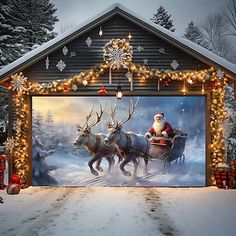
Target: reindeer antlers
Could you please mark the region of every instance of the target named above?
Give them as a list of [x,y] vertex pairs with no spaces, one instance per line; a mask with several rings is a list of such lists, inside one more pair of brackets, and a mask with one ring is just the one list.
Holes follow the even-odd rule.
[[123,122],[122,119],[119,123],[119,124],[123,124],[122,125],[127,122],[127,121],[131,119],[132,114],[134,113],[135,109],[136,108],[139,101],[139,96],[135,104],[133,104],[133,100],[131,99],[130,98],[131,104],[131,110],[130,108],[128,112],[128,116]]
[[94,126],[101,121],[101,118],[106,108],[107,104],[105,106],[103,110],[101,104],[100,105],[100,114],[97,113],[99,112],[96,112],[97,118],[96,122],[90,125],[88,125],[89,120],[93,115],[94,105],[93,107],[89,114],[86,116],[86,120],[83,126],[81,126],[77,124],[76,124],[78,131],[83,130],[86,125],[86,129],[89,128],[93,127]]
[[88,126],[90,128],[94,126],[101,121],[101,118],[106,108],[107,104],[105,106],[103,110],[101,105],[100,103],[100,114],[97,113],[99,112],[96,112],[97,118],[96,122]]

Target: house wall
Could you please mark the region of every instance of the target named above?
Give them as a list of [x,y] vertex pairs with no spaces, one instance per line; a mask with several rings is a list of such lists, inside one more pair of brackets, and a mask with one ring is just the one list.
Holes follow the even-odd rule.
[[[144,59],[148,59],[148,67],[155,69],[164,70],[172,69],[170,65],[173,60],[178,61],[179,65],[178,70],[192,70],[207,69],[210,67],[197,60],[191,56],[171,45],[152,33],[131,22],[121,15],[117,14],[105,22],[101,25],[103,34],[100,38],[99,34],[100,24],[69,43],[64,45],[60,48],[35,64],[31,66],[23,72],[31,81],[48,82],[60,79],[66,79],[75,75],[82,71],[92,68],[96,65],[103,63],[103,46],[113,38],[127,38],[127,36],[130,32],[133,37],[130,43],[133,47],[133,63],[142,65]],[[118,84],[120,84],[124,90],[129,90],[129,83],[125,76],[126,70],[112,71],[113,80],[113,84],[109,86],[109,90],[115,90]],[[142,82],[134,76],[134,91],[157,91],[157,81],[152,79]],[[108,83],[108,72],[103,77],[93,82],[92,84],[82,88],[78,91],[96,92],[100,86]],[[182,83],[172,81],[171,86],[167,87],[160,86],[162,91],[179,91],[182,85]],[[66,68],[61,72],[55,65],[62,59],[66,64]],[[191,86],[191,90],[201,91],[201,84]],[[85,41],[89,36],[92,40],[92,44],[89,48]],[[46,57],[48,56],[50,63],[49,69],[47,70],[45,65]],[[69,50],[67,55],[63,55],[62,50],[65,45]],[[164,48],[166,54],[161,54],[159,51],[160,48]],[[136,49],[139,45],[144,49],[140,52]],[[76,56],[71,57],[71,52],[75,52]]]

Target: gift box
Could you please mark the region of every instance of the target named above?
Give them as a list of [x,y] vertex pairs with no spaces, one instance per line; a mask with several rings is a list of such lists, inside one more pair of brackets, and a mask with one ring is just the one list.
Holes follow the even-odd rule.
[[231,189],[233,188],[233,184],[234,174],[232,170],[225,168],[226,169],[222,168],[217,168],[216,172],[215,170],[215,175],[216,185],[218,188],[225,189]]

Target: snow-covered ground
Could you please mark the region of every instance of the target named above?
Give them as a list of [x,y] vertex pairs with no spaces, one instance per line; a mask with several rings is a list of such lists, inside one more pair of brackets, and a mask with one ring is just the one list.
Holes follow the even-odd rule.
[[4,199],[4,203],[0,205],[0,235],[9,236],[53,235],[62,236],[66,235],[75,236],[111,236],[132,235],[139,236],[177,235],[206,236],[217,235],[231,236],[236,235],[235,218],[236,220],[236,190],[220,190],[214,187],[200,188],[186,188],[122,187],[30,187],[21,191],[19,195],[7,195],[5,191],[1,191],[0,194]]

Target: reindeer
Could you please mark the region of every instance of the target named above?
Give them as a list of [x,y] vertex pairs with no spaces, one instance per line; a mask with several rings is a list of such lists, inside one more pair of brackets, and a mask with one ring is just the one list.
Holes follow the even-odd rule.
[[[78,135],[73,144],[73,145],[77,147],[84,146],[87,150],[92,156],[93,157],[88,163],[90,170],[93,175],[97,176],[99,175],[98,171],[102,172],[104,170],[100,166],[103,157],[105,157],[107,160],[109,164],[108,172],[110,172],[112,167],[115,161],[113,156],[117,155],[119,159],[119,163],[123,158],[122,156],[119,152],[116,146],[111,144],[109,147],[103,143],[106,136],[105,134],[100,133],[96,134],[91,131],[92,126],[93,127],[101,121],[101,118],[105,110],[105,107],[103,111],[101,104],[100,106],[100,113],[99,115],[96,111],[97,120],[93,123],[89,125],[88,123],[90,118],[92,117],[93,107],[89,114],[86,118],[84,125],[80,126],[81,125],[77,125]],[[93,163],[97,161],[96,166],[97,172],[93,167]]]
[[148,139],[143,135],[137,134],[133,132],[124,132],[121,127],[128,121],[130,120],[137,106],[139,99],[139,97],[134,105],[131,99],[131,108],[128,112],[128,117],[123,121],[118,122],[115,118],[115,113],[116,107],[112,110],[111,115],[111,122],[107,123],[108,129],[108,133],[104,141],[106,145],[110,145],[115,144],[118,148],[124,157],[124,160],[120,164],[120,168],[122,172],[125,176],[131,176],[131,173],[124,168],[129,162],[133,161],[135,163],[134,174],[132,174],[136,177],[138,164],[137,159],[139,157],[143,157],[145,163],[144,174],[148,174],[147,164],[148,166],[148,161],[150,157],[155,158],[162,158],[165,153],[170,149],[164,146],[156,148],[155,153],[155,157],[150,156],[150,144]]

